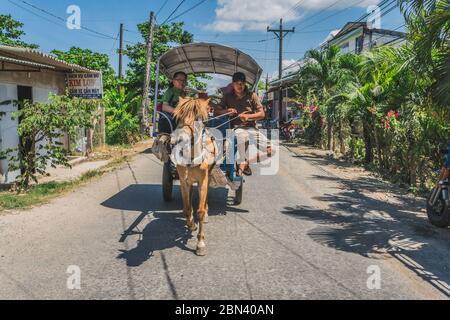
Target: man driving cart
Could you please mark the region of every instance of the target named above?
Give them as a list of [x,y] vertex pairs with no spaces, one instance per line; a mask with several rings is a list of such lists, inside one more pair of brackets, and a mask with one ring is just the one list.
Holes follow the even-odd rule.
[[[218,116],[225,114],[229,114],[232,119],[231,126],[237,138],[237,147],[238,151],[237,162],[237,175],[242,177],[242,174],[251,175],[250,163],[253,159],[249,158],[248,151],[250,142],[258,141],[259,143],[263,142],[263,145],[267,145],[267,138],[259,132],[256,126],[256,121],[264,119],[265,115],[264,109],[257,94],[249,90],[246,85],[246,77],[244,73],[240,72],[236,72],[232,78],[232,90],[225,92],[219,104],[215,109],[215,115]],[[271,152],[268,149],[268,154]]]

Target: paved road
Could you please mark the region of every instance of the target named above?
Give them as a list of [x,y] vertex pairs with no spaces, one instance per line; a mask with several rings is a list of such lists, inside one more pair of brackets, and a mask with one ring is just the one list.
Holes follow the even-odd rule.
[[[243,204],[237,207],[230,204],[231,191],[216,188],[210,192],[210,222],[206,227],[208,252],[207,257],[197,257],[194,252],[196,239],[185,230],[179,188],[175,186],[175,200],[168,205],[162,201],[160,182],[161,164],[149,153],[140,154],[122,168],[47,205],[25,212],[0,216],[0,298],[5,299],[296,299],[448,299],[450,295],[450,230],[438,230],[430,226],[422,214],[416,213],[424,203],[411,201],[390,206],[368,196],[366,192],[380,188],[372,180],[348,181],[329,174],[317,165],[322,160],[295,156],[283,147],[280,153],[281,166],[277,176],[262,176],[257,174],[246,181]],[[81,273],[80,291],[67,289],[68,269],[71,265],[79,266]],[[381,276],[380,290],[367,287],[368,272],[378,268]]]

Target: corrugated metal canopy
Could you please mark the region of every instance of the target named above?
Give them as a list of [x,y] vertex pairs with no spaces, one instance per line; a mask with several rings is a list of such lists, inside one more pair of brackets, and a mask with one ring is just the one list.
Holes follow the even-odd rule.
[[79,72],[98,73],[99,71],[92,70],[80,66],[75,64],[68,63],[64,61],[58,59],[53,56],[39,51],[34,49],[29,48],[9,46],[0,44],[0,54],[3,58],[1,59],[5,61],[9,57],[11,64],[14,58],[18,62],[25,62],[30,65],[33,64],[38,67],[50,69],[67,72]]
[[182,71],[188,74],[211,73],[226,75],[231,76],[236,72],[243,72],[246,76],[247,81],[250,85],[254,85],[259,79],[262,73],[262,69],[252,57],[237,49],[213,43],[192,43],[173,48],[160,57],[160,70],[170,78],[177,72]]

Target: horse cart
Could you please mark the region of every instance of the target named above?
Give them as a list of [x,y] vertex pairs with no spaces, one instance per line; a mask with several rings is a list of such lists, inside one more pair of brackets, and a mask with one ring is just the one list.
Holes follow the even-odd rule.
[[[158,104],[157,99],[159,84],[159,77],[160,71],[170,79],[177,72],[183,72],[187,74],[217,74],[231,76],[236,72],[241,72],[245,74],[249,86],[255,90],[262,74],[262,69],[252,57],[237,49],[213,43],[191,43],[173,48],[161,56],[157,63],[154,105],[153,124],[153,136],[159,136],[157,125],[159,118],[171,116],[157,109]],[[237,169],[234,160],[231,164],[224,161],[219,167],[226,179],[226,183],[223,179],[222,187],[228,186],[235,191],[234,203],[238,205],[242,202],[244,180],[242,176],[236,176]],[[165,201],[172,201],[173,181],[179,179],[176,167],[170,159],[164,162],[162,177],[162,185],[163,197]],[[230,120],[226,117],[213,117],[207,122],[206,127],[214,128],[220,130],[225,138],[226,129],[230,129]],[[230,145],[236,155],[237,144],[235,137],[234,140]],[[171,127],[172,133],[175,128]]]

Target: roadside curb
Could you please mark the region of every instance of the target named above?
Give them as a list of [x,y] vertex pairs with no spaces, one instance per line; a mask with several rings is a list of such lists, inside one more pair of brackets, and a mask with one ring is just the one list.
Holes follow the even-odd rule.
[[68,162],[71,166],[75,166],[89,160],[89,158],[85,156],[83,156],[69,161]]

